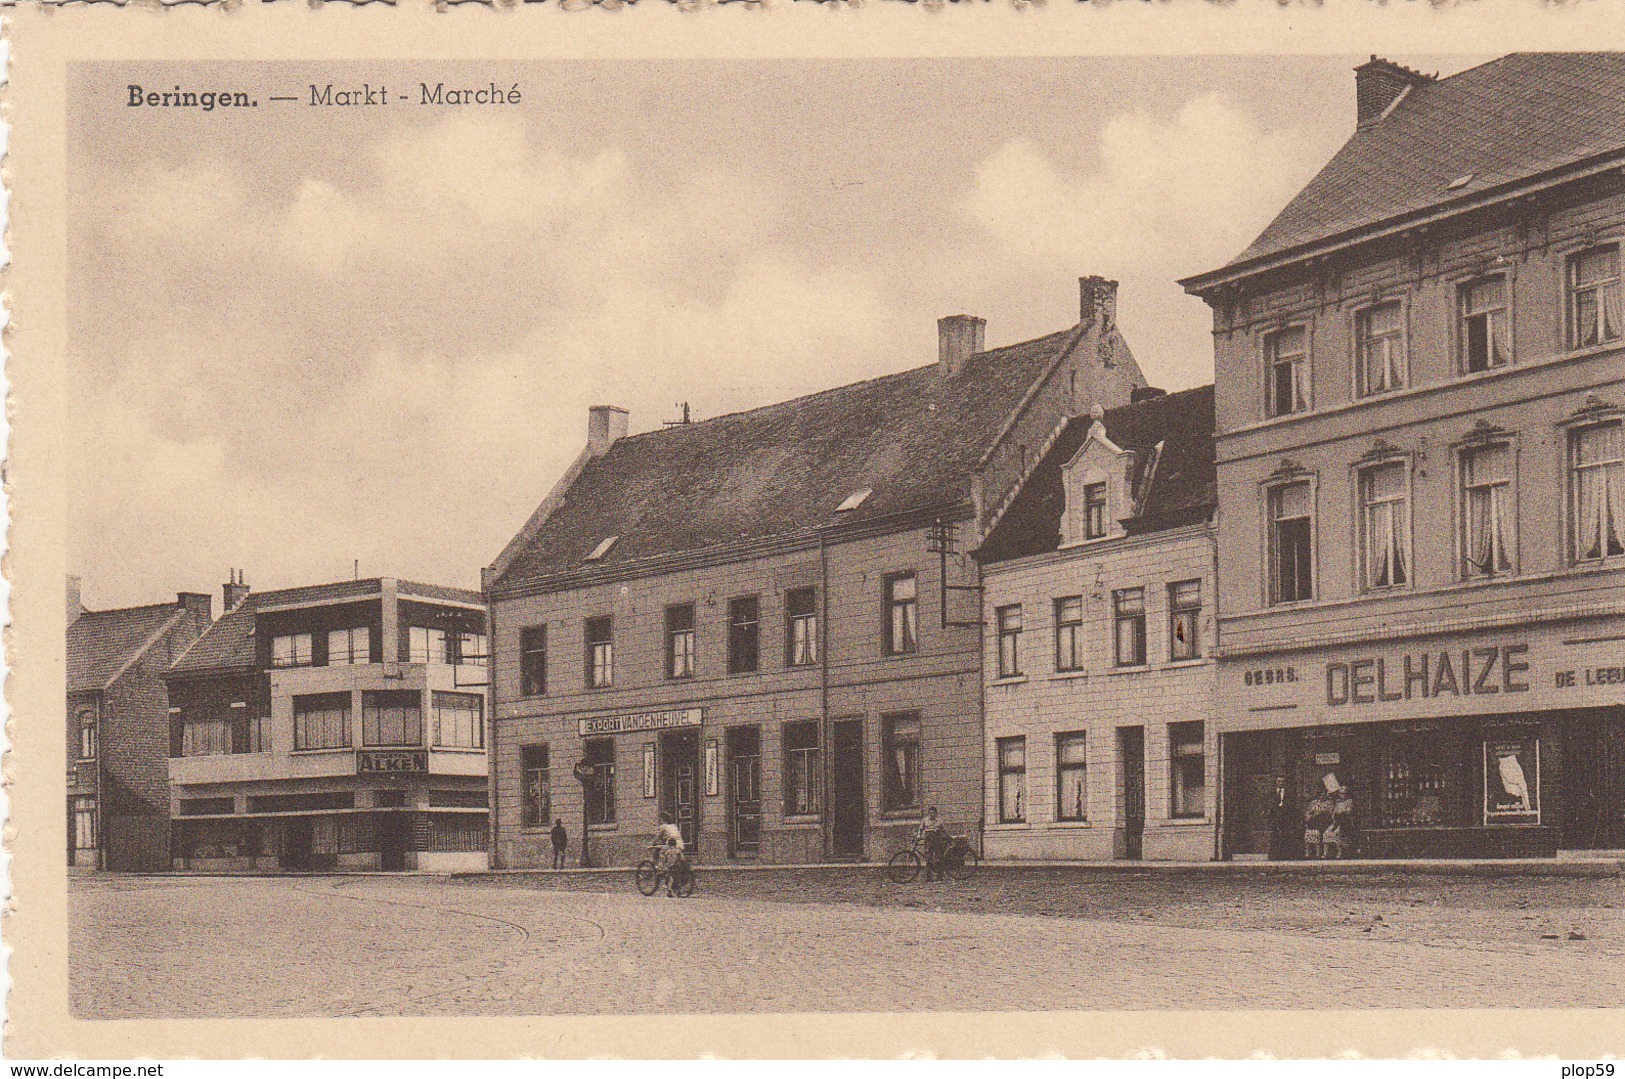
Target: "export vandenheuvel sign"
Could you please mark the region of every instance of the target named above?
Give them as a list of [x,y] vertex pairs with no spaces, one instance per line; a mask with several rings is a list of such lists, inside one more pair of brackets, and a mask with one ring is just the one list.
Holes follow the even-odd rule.
[[693,708],[591,718],[579,720],[579,731],[582,736],[612,734],[686,727],[696,727],[702,724],[703,708]]

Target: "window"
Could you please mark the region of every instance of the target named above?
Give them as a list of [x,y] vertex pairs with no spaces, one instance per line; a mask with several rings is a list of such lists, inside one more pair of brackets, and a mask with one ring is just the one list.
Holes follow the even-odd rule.
[[1202,818],[1205,814],[1205,771],[1204,728],[1201,722],[1169,724],[1169,738],[1171,769],[1171,815],[1176,818]]
[[456,652],[454,661],[461,665],[484,666],[488,665],[487,638],[484,633],[474,632],[467,632],[452,635],[447,642],[455,646]]
[[1399,586],[1408,583],[1410,527],[1406,471],[1404,463],[1393,463],[1363,469],[1359,475],[1363,585],[1368,590]]
[[819,814],[822,810],[821,785],[821,763],[818,742],[818,726],[816,722],[786,723],[783,728],[785,760],[784,811],[787,816]]
[[1267,415],[1272,417],[1287,415],[1308,410],[1310,397],[1307,345],[1307,332],[1302,326],[1284,328],[1265,337]]
[[999,650],[998,677],[1013,677],[1021,674],[1019,649],[1022,630],[1022,607],[1018,604],[1000,607],[996,611],[996,616]]
[[282,668],[308,666],[313,663],[312,644],[312,634],[302,633],[275,636],[272,640],[272,666]]
[[729,673],[746,673],[756,671],[759,665],[759,601],[755,596],[729,600],[729,640],[728,667]]
[[189,718],[182,725],[181,757],[189,757],[230,754],[233,750],[231,724],[229,719],[221,717]]
[[350,728],[351,698],[349,693],[325,693],[293,697],[294,745],[295,750],[334,748],[348,748],[352,743]]
[[1079,732],[1056,735],[1057,785],[1057,819],[1063,821],[1087,821],[1088,782],[1087,776],[1086,733]]
[[82,708],[76,713],[78,733],[78,760],[95,760],[98,754],[97,714],[94,708]]
[[614,824],[616,817],[614,742],[610,739],[593,739],[585,743],[585,759],[591,771],[585,787],[587,824]]
[[1201,656],[1199,624],[1202,606],[1200,579],[1174,583],[1168,587],[1169,601],[1169,649],[1170,659],[1175,661],[1196,659]]
[[451,658],[447,645],[447,635],[444,629],[413,626],[408,628],[409,663],[448,663]]
[[1484,371],[1504,366],[1510,361],[1510,350],[1505,276],[1497,275],[1462,285],[1459,294],[1460,321],[1458,346],[1462,371],[1469,373]]
[[327,661],[329,665],[363,665],[371,662],[370,649],[370,627],[363,626],[346,629],[333,630],[328,633],[327,648]]
[[1106,483],[1092,483],[1084,486],[1084,535],[1087,540],[1106,536]]
[[1477,447],[1461,454],[1463,525],[1462,550],[1463,576],[1467,578],[1494,577],[1511,572],[1514,531],[1512,492],[1510,476],[1510,448],[1504,444]]
[[74,844],[77,849],[86,850],[95,850],[98,846],[96,800],[94,796],[77,796],[72,800],[73,814]]
[[484,749],[483,698],[480,694],[436,691],[432,697],[435,719],[435,746],[451,748]]
[[818,621],[816,610],[816,588],[804,587],[786,591],[786,666],[806,666],[816,664],[819,660]]
[[885,651],[888,655],[910,654],[918,651],[917,590],[917,580],[913,573],[888,576],[884,583],[884,601],[886,610]]
[[1569,259],[1568,343],[1571,349],[1585,348],[1618,341],[1625,330],[1625,313],[1622,309],[1622,300],[1619,246],[1609,245],[1582,252]]
[[1055,669],[1059,672],[1077,671],[1083,667],[1083,645],[1082,636],[1083,608],[1081,596],[1061,597],[1054,601],[1055,623]]
[[1361,311],[1357,317],[1358,393],[1365,396],[1402,388],[1406,379],[1406,344],[1401,303],[1395,301],[1380,304]]
[[585,625],[586,679],[588,688],[603,688],[613,685],[614,652],[613,639],[613,623],[611,615],[586,619]]
[[1461,782],[1465,777],[1458,762],[1446,760],[1458,753],[1458,744],[1441,738],[1437,730],[1397,730],[1385,732],[1380,814],[1382,825],[1389,827],[1425,827],[1453,823],[1457,819],[1456,803],[1461,796]]
[[522,792],[522,825],[527,828],[543,828],[549,825],[551,816],[549,750],[547,745],[526,745],[521,748]]
[[1268,495],[1270,525],[1269,538],[1270,573],[1269,591],[1271,604],[1313,599],[1312,546],[1313,517],[1311,485],[1307,482],[1294,482],[1271,489]]
[[882,716],[883,756],[883,809],[890,811],[920,808],[919,775],[920,753],[920,719],[917,713]]
[[666,677],[670,679],[691,678],[694,674],[695,650],[695,611],[693,603],[668,607],[665,612],[666,628]]
[[521,695],[525,697],[541,696],[547,692],[547,630],[545,625],[522,628],[520,636]]
[[1144,665],[1146,661],[1146,625],[1143,587],[1113,591],[1115,629],[1115,663],[1120,667]]
[[363,714],[362,743],[366,746],[419,746],[423,744],[421,695],[415,690],[389,690],[385,691],[367,691],[362,694]]
[[1000,823],[1020,823],[1025,821],[1024,789],[1025,785],[1025,739],[1021,737],[1000,738],[996,742],[999,772],[998,803]]
[[1625,425],[1617,421],[1583,428],[1571,432],[1571,493],[1575,540],[1574,557],[1576,561],[1593,561],[1625,553]]

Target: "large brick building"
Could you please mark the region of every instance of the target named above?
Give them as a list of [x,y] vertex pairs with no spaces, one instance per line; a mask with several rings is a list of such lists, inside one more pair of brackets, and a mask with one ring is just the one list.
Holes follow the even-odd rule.
[[1213,709],[1215,622],[1213,386],[1167,395],[1144,389],[1132,404],[1062,421],[978,553],[984,583],[987,855],[992,858],[1206,860],[1216,855]]
[[145,872],[166,869],[170,858],[170,795],[166,764],[168,735],[167,700],[161,672],[209,626],[213,604],[207,594],[180,593],[174,603],[92,612],[82,606],[80,578],[69,577],[67,587],[66,679],[67,763],[67,856],[70,867]]
[[177,869],[414,869],[439,871],[484,869],[487,843],[486,623],[481,596],[470,591],[383,577],[253,593],[237,579],[225,586],[226,613],[168,669],[167,747],[175,823],[174,862]]
[[548,865],[547,829],[556,816],[568,822],[574,845],[585,822],[595,863],[629,862],[645,847],[661,812],[671,813],[704,861],[749,857],[781,863],[884,856],[903,843],[927,803],[964,830],[979,824],[983,749],[978,571],[967,552],[1060,419],[1091,407],[1123,405],[1143,379],[1115,323],[1115,282],[1084,278],[1079,325],[1033,341],[985,351],[982,320],[965,316],[941,319],[938,363],[764,408],[632,436],[620,409],[592,409],[587,449],[485,575],[494,639],[493,807],[497,865]]
[[1234,262],[1184,282],[1213,309],[1217,386],[1220,666],[1225,851],[1239,858],[1292,848],[1276,832],[1301,828],[1305,804],[1335,784],[1353,793],[1355,849],[1372,856],[1552,854],[1555,850],[1625,848],[1625,386],[1622,249],[1625,245],[1625,57],[1617,54],[1512,55],[1441,80],[1375,58],[1357,69],[1357,129],[1343,148]]

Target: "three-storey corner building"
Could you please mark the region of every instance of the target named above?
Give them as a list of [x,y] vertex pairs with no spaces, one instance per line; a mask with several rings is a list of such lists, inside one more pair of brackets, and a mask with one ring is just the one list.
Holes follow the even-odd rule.
[[175,823],[176,869],[358,869],[455,871],[485,869],[488,832],[486,616],[480,593],[389,578],[377,578],[253,593],[237,580],[225,586],[226,613],[166,672],[169,704],[169,767]]
[[928,804],[959,830],[975,832],[981,812],[981,645],[976,564],[966,554],[1059,420],[1092,405],[1122,405],[1143,379],[1115,323],[1115,282],[1085,278],[1078,326],[1032,341],[987,351],[981,319],[958,315],[941,320],[938,363],[752,411],[630,436],[621,409],[591,409],[587,448],[484,577],[494,622],[494,861],[510,867],[550,865],[549,826],[562,817],[578,860],[584,828],[594,864],[627,863],[639,857],[663,812],[673,818],[703,862],[735,858],[787,863],[883,857],[904,844]]
[[1234,858],[1298,852],[1308,804],[1335,786],[1353,795],[1353,849],[1368,856],[1510,856],[1625,847],[1625,295],[1625,57],[1615,54],[1516,54],[1440,80],[1376,58],[1357,69],[1357,129],[1343,148],[1237,260],[1183,283],[1214,311],[1219,509],[1220,710],[1224,847]]
[[978,552],[984,584],[986,752],[984,770],[987,857],[1016,859],[1130,859],[1204,861],[1215,857],[1216,789],[1214,708],[1215,589],[1213,386],[1167,395],[1139,390],[1134,403],[1061,422]]

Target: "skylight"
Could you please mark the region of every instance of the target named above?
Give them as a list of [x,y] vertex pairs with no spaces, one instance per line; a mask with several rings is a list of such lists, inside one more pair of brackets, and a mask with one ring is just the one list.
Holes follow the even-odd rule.
[[1469,173],[1450,181],[1447,185],[1447,190],[1458,190],[1465,187],[1472,182],[1475,177],[1474,174]]
[[874,492],[869,488],[864,488],[849,494],[836,508],[837,513],[853,511],[860,507]]
[[584,559],[585,562],[595,562],[606,556],[618,540],[618,535],[611,535],[602,540]]

